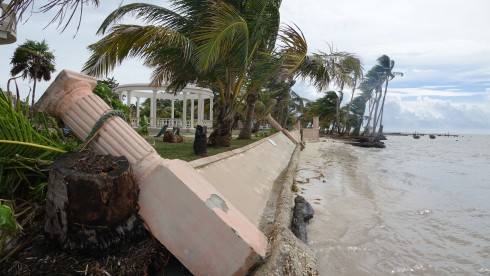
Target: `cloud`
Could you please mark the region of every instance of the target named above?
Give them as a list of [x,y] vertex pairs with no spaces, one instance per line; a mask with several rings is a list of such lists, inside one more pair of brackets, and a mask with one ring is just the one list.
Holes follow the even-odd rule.
[[419,132],[433,132],[444,133],[448,132],[455,133],[490,133],[490,113],[488,108],[488,104],[456,104],[447,100],[435,99],[430,97],[424,96],[417,97],[415,101],[407,101],[400,97],[393,96],[387,98],[385,105],[384,126],[386,131]]

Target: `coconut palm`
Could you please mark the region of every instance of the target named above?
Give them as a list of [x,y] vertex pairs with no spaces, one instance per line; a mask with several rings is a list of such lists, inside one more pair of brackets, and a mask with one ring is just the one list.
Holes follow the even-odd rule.
[[335,52],[331,46],[329,53],[322,52],[316,53],[306,58],[301,66],[297,71],[297,75],[302,78],[310,81],[319,91],[323,91],[332,84],[340,88],[340,89],[336,98],[336,106],[335,119],[339,131],[340,125],[340,102],[342,101],[343,93],[343,88],[346,86],[354,87],[357,80],[361,78],[362,74],[362,67],[361,60],[353,54],[344,52]]
[[[382,90],[382,86],[384,79],[382,74],[377,66],[375,66],[369,70],[362,81],[360,85],[360,89],[362,92],[362,99],[369,103],[367,122],[364,128],[364,136],[368,133],[371,124],[373,120],[373,114],[377,108]],[[376,114],[374,117],[377,117]]]
[[49,51],[49,47],[45,40],[39,42],[31,40],[28,40],[18,47],[16,49],[11,60],[11,64],[13,67],[10,72],[12,76],[21,75],[23,79],[28,79],[33,81],[32,95],[31,102],[31,106],[34,106],[36,87],[37,82],[42,80],[47,81],[51,79],[51,73],[55,72],[54,61],[55,57],[53,53]]
[[382,123],[384,107],[385,100],[387,92],[388,84],[395,76],[403,76],[403,73],[399,72],[394,72],[393,69],[396,61],[390,59],[390,57],[386,55],[382,55],[377,59],[378,65],[376,66],[379,73],[383,76],[384,80],[385,87],[383,95],[382,103],[380,108],[379,117],[376,118],[373,129],[373,136],[376,131],[376,127],[379,120],[379,128],[377,132],[377,137],[375,137],[375,140],[381,138],[378,136],[382,135],[383,127]]
[[[158,85],[168,81],[170,90],[175,92],[192,82],[211,87],[218,92],[217,111],[217,125],[211,136],[217,145],[229,145],[231,141],[231,129],[237,109],[241,101],[254,91],[258,91],[254,82],[259,83],[266,75],[259,78],[250,77],[261,68],[274,68],[266,61],[281,57],[281,66],[294,68],[296,61],[305,55],[306,44],[303,39],[301,33],[290,27],[285,27],[279,36],[279,0],[219,1],[172,0],[172,9],[139,3],[122,6],[110,14],[102,24],[98,33],[108,35],[88,47],[93,53],[83,68],[86,73],[97,76],[105,75],[124,60],[131,57],[142,57],[145,65],[153,69],[151,80],[152,85]],[[277,38],[282,39],[284,45],[299,41],[305,44],[294,48],[277,50],[284,55],[271,54],[269,49],[273,49]],[[133,15],[148,25],[125,25],[116,23],[126,15]],[[297,53],[298,49],[304,52]]]

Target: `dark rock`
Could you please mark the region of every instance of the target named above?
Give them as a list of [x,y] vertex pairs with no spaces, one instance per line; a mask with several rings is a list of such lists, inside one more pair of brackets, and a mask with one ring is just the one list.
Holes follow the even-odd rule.
[[293,215],[291,227],[292,232],[302,241],[306,244],[307,242],[307,238],[306,223],[314,216],[314,211],[311,205],[303,197],[298,195],[295,199],[295,205],[293,211]]
[[197,155],[203,156],[207,156],[207,130],[206,126],[204,126],[198,125],[196,128],[194,141],[193,146],[194,153]]

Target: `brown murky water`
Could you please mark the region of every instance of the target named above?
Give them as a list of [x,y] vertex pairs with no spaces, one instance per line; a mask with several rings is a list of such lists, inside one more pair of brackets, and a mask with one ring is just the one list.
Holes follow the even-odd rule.
[[321,275],[490,275],[490,136],[442,137],[432,140],[427,136],[415,141],[412,137],[393,137],[389,136],[386,149],[369,149],[353,147],[336,140],[325,140],[315,143],[309,143],[301,154],[296,181],[299,191],[314,207],[315,215],[308,225],[308,244],[316,254]]

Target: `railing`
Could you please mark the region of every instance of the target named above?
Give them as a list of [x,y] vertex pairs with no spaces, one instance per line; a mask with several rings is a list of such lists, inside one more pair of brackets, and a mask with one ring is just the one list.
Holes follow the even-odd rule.
[[[186,121],[186,126],[183,126],[183,122],[181,118],[173,118],[175,119],[167,118],[157,118],[155,127],[157,128],[161,128],[165,125],[172,126],[176,126],[182,129],[190,129],[191,127],[191,121],[189,120]],[[133,127],[139,127],[139,119],[137,118],[131,118],[130,121],[130,125]],[[203,120],[203,125],[207,126],[208,128],[212,128],[212,124],[211,120]],[[198,125],[197,120],[194,120],[194,124],[193,126],[194,128]],[[149,126],[151,126],[151,119],[149,119]]]

